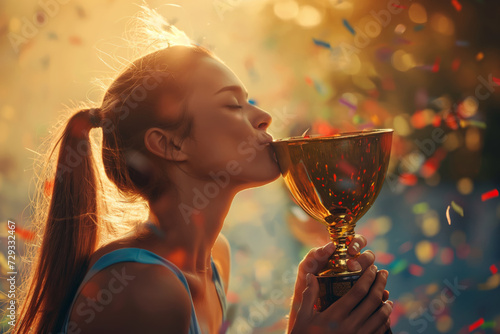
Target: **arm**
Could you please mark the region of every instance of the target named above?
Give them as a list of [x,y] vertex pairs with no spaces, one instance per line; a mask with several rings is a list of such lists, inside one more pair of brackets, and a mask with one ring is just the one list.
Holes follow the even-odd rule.
[[230,245],[226,237],[221,233],[220,233],[216,241],[212,250],[212,254],[215,264],[223,282],[224,288],[226,295],[228,289],[230,273],[230,265],[231,261],[230,254]]
[[158,333],[167,330],[176,333],[188,333],[191,314],[191,303],[185,287],[173,272],[161,266],[138,263],[126,262],[110,266],[97,274],[89,280],[74,304],[68,334],[113,333]]

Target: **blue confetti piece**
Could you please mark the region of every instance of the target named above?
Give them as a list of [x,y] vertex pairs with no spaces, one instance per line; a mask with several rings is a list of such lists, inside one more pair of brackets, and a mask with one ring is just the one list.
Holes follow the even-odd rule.
[[469,42],[464,40],[457,40],[456,43],[457,46],[465,47],[469,46]]
[[253,105],[257,105],[257,101],[253,99],[249,99],[248,102],[249,104]]
[[423,29],[424,29],[424,25],[422,24],[418,25],[417,24],[414,28],[414,31],[419,31]]
[[331,49],[331,45],[327,42],[321,40],[315,39],[313,37],[313,41],[315,45],[321,46],[326,48]]
[[352,26],[349,23],[346,19],[343,19],[342,21],[345,27],[350,31],[352,35],[355,35],[356,33]]

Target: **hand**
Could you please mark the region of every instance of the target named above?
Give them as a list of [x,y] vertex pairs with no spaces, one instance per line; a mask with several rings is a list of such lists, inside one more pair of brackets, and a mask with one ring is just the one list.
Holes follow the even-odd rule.
[[300,263],[288,325],[287,333],[297,334],[310,333],[383,333],[390,325],[388,318],[392,309],[392,302],[382,303],[388,299],[389,293],[384,289],[388,272],[384,270],[377,273],[373,265],[375,257],[372,251],[366,251],[360,255],[358,251],[366,246],[366,238],[357,234],[349,246],[348,251],[350,258],[347,264],[349,270],[354,271],[358,270],[360,265],[362,274],[358,281],[350,291],[338,301],[322,312],[315,311],[314,307],[318,294],[319,284],[313,275],[311,283],[307,285],[305,277],[308,273],[317,274],[326,264],[335,247],[331,242],[323,247],[312,249]]

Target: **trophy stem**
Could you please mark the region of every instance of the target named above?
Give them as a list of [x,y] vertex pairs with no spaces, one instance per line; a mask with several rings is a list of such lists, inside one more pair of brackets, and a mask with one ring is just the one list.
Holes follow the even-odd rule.
[[328,224],[327,227],[330,239],[336,246],[336,248],[329,260],[325,270],[319,273],[319,276],[337,276],[354,275],[358,272],[350,272],[347,267],[347,258],[348,260],[347,251],[348,247],[354,236],[354,225],[350,221],[345,219],[345,217],[340,217],[334,222]]

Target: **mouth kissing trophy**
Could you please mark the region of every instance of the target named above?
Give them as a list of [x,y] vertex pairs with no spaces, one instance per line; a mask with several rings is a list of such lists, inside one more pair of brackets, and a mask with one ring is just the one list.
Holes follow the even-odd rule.
[[383,185],[389,163],[393,129],[373,130],[342,133],[329,136],[312,135],[308,137],[293,137],[272,141],[271,145],[275,152],[281,172],[286,184],[297,204],[310,216],[326,226],[331,240],[337,246],[324,269],[317,277],[320,288],[319,296],[316,306],[321,312],[346,293],[360,277],[361,272],[352,272],[347,270],[347,249],[354,235],[354,229],[357,222],[369,209],[377,197]]

